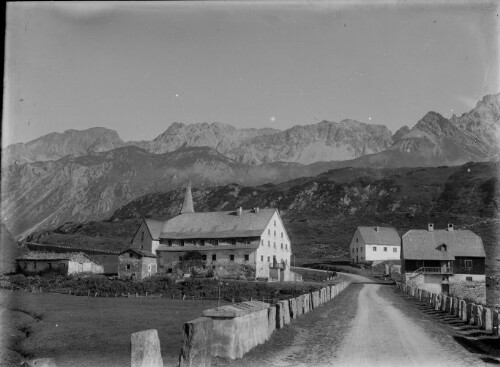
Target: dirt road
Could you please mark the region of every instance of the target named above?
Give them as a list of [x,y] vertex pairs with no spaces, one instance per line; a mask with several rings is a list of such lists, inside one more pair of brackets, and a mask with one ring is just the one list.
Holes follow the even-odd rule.
[[[481,366],[486,365],[478,356],[469,352],[457,343],[443,325],[438,324],[414,308],[397,293],[394,286],[376,284],[361,276],[348,274],[352,280],[364,284],[352,284],[332,301],[325,304],[296,320],[283,329],[275,332],[269,342],[254,349],[241,360],[232,362],[230,366],[277,366],[281,367],[296,366],[466,366]],[[226,365],[224,361],[217,361],[218,366]]]

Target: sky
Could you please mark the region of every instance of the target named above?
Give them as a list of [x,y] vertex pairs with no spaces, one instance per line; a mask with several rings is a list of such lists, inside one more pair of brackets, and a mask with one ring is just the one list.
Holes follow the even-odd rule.
[[317,123],[323,120],[338,121],[348,118],[367,123],[384,124],[393,132],[404,125],[413,126],[429,111],[436,111],[447,117],[468,112],[485,95],[499,92],[499,11],[494,2],[362,2],[319,1],[315,2],[268,1],[264,2],[129,2],[91,3],[27,2],[7,3],[7,15],[2,138],[2,145],[28,141],[48,133],[101,126],[116,130],[123,140],[151,140],[166,130],[171,123],[222,122],[241,128],[273,127],[279,129]]

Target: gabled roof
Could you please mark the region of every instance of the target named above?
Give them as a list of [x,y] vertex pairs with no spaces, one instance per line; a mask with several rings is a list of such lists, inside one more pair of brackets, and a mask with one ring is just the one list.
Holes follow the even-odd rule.
[[401,242],[400,236],[395,228],[391,227],[376,227],[360,226],[357,228],[363,240],[367,244],[375,244],[396,246],[400,246]]
[[258,237],[262,234],[277,209],[259,209],[257,213],[254,209],[250,210],[242,210],[241,217],[237,215],[237,211],[210,212],[198,213],[187,213],[181,214],[167,221],[163,227],[160,238],[169,239],[185,239],[208,238]]
[[134,248],[128,248],[126,249],[120,253],[120,255],[127,252],[133,252],[140,256],[145,257],[152,257],[156,258],[156,255],[151,252],[140,249]]
[[24,254],[15,260],[47,260],[45,261],[54,260],[67,260],[76,261],[83,256],[89,260],[94,262],[99,265],[101,265],[97,261],[91,258],[83,252],[68,252],[64,253],[48,252],[43,252],[31,251],[25,254]]
[[158,240],[163,227],[165,223],[165,221],[160,220],[148,219],[144,219],[144,220],[153,239],[154,240]]
[[[425,230],[411,230],[402,236],[403,250],[403,259],[426,260],[453,260],[457,257],[485,257],[485,253],[481,237],[469,230],[435,230],[431,231]],[[441,251],[441,244],[446,244],[446,251]]]

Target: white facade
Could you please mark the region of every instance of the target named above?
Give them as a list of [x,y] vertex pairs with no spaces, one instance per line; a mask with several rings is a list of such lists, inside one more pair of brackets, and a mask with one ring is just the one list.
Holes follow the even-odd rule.
[[369,261],[400,260],[401,254],[401,246],[372,243],[366,243],[361,235],[360,231],[357,228],[350,244],[350,253],[351,263],[365,263]]
[[255,253],[256,277],[259,278],[269,278],[269,266],[273,264],[273,258],[276,258],[276,262],[279,264],[286,263],[289,270],[292,251],[291,250],[291,244],[281,219],[277,211],[276,211],[266,227],[260,238],[260,244]]

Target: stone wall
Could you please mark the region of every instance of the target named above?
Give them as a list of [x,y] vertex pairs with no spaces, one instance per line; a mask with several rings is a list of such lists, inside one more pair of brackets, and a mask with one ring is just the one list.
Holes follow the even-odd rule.
[[231,359],[242,358],[244,354],[256,346],[266,342],[275,330],[283,328],[297,318],[333,299],[348,286],[348,281],[324,287],[319,290],[286,300],[282,300],[272,306],[266,303],[257,301],[244,302],[203,311],[203,317],[186,323],[184,329],[184,340],[180,360],[180,366],[210,366],[199,356],[206,354],[207,350],[211,350],[211,357],[223,357]]
[[397,282],[397,287],[406,293],[422,301],[431,305],[435,310],[451,314],[461,320],[484,330],[488,333],[498,336],[500,319],[499,313],[497,310],[460,299],[460,298],[431,292],[425,289],[413,287]]

